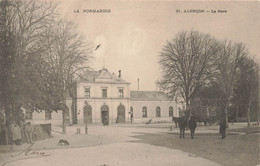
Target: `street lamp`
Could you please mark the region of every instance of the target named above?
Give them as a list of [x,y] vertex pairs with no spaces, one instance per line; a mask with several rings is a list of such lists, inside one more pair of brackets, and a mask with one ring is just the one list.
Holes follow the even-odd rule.
[[[84,115],[84,117],[85,117],[85,115],[88,116],[88,112],[87,111],[89,111],[87,110],[88,108],[87,108],[88,103],[87,102],[86,100],[84,104],[86,105],[84,106],[84,112],[83,115]],[[85,120],[85,134],[88,134],[88,127],[87,127],[87,117],[83,119]],[[86,114],[84,115],[84,114]]]

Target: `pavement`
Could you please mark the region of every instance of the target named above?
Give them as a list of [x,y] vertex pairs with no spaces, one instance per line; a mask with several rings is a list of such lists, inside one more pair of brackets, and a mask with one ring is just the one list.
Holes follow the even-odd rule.
[[[75,125],[77,126],[67,126],[67,134],[60,134],[61,129],[58,125],[53,127],[52,137],[48,139],[40,141],[36,141],[33,145],[27,144],[23,144],[19,146],[0,146],[0,165],[16,166],[31,165],[37,166],[46,165],[61,165],[65,166],[74,165],[107,166],[120,165],[127,166],[140,165],[144,166],[157,165],[205,165],[214,166],[218,164],[198,156],[181,151],[158,146],[151,145],[143,143],[135,143],[137,139],[132,136],[145,133],[158,133],[167,132],[165,133],[173,132],[178,133],[178,128],[173,128],[173,131],[170,131],[169,124],[156,124],[158,125],[151,124],[151,126],[136,124],[124,124],[120,125],[113,125],[109,126],[93,125],[88,126],[88,135],[84,134],[85,126]],[[71,144],[68,146],[59,146],[57,144],[60,139],[65,139]],[[201,128],[203,129],[196,132],[216,132],[215,128],[208,130]],[[76,134],[77,128],[80,128],[81,134]]]

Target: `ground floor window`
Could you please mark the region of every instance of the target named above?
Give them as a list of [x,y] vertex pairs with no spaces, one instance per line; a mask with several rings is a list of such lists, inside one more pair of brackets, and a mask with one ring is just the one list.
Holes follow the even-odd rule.
[[169,117],[173,117],[173,107],[169,107]]
[[142,116],[143,118],[147,117],[147,107],[144,106],[142,109]]
[[161,117],[161,111],[160,107],[156,107],[156,117]]

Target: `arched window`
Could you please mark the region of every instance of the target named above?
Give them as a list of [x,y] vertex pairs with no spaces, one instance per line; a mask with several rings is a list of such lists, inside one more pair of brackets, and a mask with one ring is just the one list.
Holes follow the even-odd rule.
[[144,106],[142,109],[142,116],[143,118],[147,117],[147,107]]
[[173,107],[169,107],[169,117],[173,117]]
[[161,111],[160,107],[156,107],[156,117],[161,117]]

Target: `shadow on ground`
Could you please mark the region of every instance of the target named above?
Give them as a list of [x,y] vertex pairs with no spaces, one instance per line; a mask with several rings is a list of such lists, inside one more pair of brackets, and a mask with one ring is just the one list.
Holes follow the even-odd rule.
[[[213,161],[222,165],[231,166],[235,165],[240,166],[250,166],[259,164],[259,133],[255,134],[244,134],[232,133],[228,132],[226,139],[220,139],[220,133],[199,133],[195,134],[195,139],[190,139],[189,131],[184,139],[179,139],[179,133],[176,132],[160,133],[153,134],[136,132],[134,138],[139,139],[134,141],[128,141],[130,142],[151,144],[152,145],[166,147],[172,149],[176,149],[187,152],[191,154],[197,155],[206,159]],[[237,129],[232,131],[237,132]],[[242,130],[246,133],[247,130]]]

